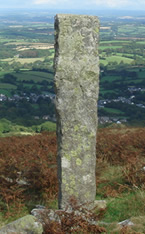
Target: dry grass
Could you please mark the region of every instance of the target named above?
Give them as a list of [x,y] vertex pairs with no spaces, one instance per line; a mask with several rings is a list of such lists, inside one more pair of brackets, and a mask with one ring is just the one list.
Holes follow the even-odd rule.
[[[97,190],[96,199],[102,199],[107,201],[107,209],[104,215],[101,219],[110,224],[105,227],[107,229],[107,233],[116,233],[120,234],[133,233],[144,233],[145,227],[144,215],[145,207],[145,174],[143,168],[145,165],[145,128],[139,129],[105,129],[99,130],[97,143],[96,174],[96,178]],[[29,201],[33,199],[32,203],[46,204],[50,207],[56,207],[57,192],[56,159],[56,136],[52,133],[46,134],[33,136],[13,137],[1,138],[0,145],[0,180],[1,184],[0,197],[0,208],[4,218],[2,221],[13,215],[15,218],[17,213],[21,213],[26,206],[28,207]],[[28,186],[19,186],[16,182],[19,176],[20,170],[29,183]],[[129,218],[135,225],[129,228],[124,227],[123,230],[117,223]],[[71,216],[68,226],[75,220],[75,217]],[[9,178],[13,178],[14,181],[6,180],[7,176]],[[56,228],[56,224],[52,225],[50,228]],[[82,225],[87,225],[86,223]]]
[[22,64],[29,63],[33,63],[37,61],[44,61],[45,58],[43,57],[39,58],[15,58],[1,59],[2,62],[9,62],[7,63],[12,64],[14,62],[20,62]]
[[31,49],[50,49],[54,48],[54,45],[53,44],[45,43],[38,43],[22,42],[10,42],[5,45],[16,45],[17,48],[15,48],[19,51],[21,51]]

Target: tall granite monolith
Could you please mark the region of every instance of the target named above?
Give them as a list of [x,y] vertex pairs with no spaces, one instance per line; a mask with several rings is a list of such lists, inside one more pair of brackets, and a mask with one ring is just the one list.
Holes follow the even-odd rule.
[[59,208],[64,209],[69,205],[69,201],[73,197],[77,200],[78,204],[90,203],[94,202],[96,193],[95,171],[96,161],[96,143],[97,121],[97,103],[99,88],[99,66],[98,49],[99,27],[99,22],[96,16],[61,14],[55,16],[55,58],[54,60],[55,76],[56,108],[57,124],[58,158],[58,169],[59,191]]

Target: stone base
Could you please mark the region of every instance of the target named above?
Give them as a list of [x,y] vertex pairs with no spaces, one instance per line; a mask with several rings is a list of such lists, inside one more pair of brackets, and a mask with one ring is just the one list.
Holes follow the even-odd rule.
[[107,208],[107,204],[105,200],[97,200],[94,202],[94,206],[99,209],[106,209]]
[[43,229],[42,225],[37,219],[37,218],[31,215],[27,215],[13,222],[8,224],[2,228],[0,230],[0,234],[29,234],[27,233],[41,234],[43,233]]
[[[86,204],[83,206],[77,207],[76,205],[76,208],[68,207],[68,209],[64,210],[58,209],[60,210],[44,209],[33,209],[31,212],[31,214],[37,218],[39,222],[43,222],[44,217],[49,219],[51,221],[55,221],[60,223],[61,221],[61,217],[63,212],[71,213],[73,210],[74,214],[74,215],[81,216],[86,220],[87,214],[89,215],[89,213],[93,213],[93,209],[94,210],[106,209],[106,201],[104,200],[96,200],[93,205]],[[87,221],[91,224],[96,224],[97,226],[97,222],[92,220],[87,219]]]

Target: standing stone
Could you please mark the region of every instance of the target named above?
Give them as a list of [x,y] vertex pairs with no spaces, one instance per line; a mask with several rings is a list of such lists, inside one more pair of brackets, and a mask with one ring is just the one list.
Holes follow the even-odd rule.
[[97,121],[97,103],[99,88],[99,67],[98,48],[99,26],[98,18],[95,16],[63,14],[58,14],[55,18],[55,60],[54,58],[55,76],[56,106],[57,124],[58,154],[58,169],[59,191],[59,209],[65,209],[69,204],[70,198],[75,197],[79,205],[89,202],[94,202],[96,193],[95,167],[96,165],[96,143]]

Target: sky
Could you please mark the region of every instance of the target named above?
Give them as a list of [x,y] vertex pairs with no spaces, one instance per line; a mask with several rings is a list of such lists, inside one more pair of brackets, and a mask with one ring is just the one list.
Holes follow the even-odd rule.
[[0,9],[7,8],[14,8],[12,9],[21,8],[30,8],[53,9],[88,9],[92,10],[96,9],[103,10],[134,10],[144,10],[145,12],[145,0],[0,0]]

